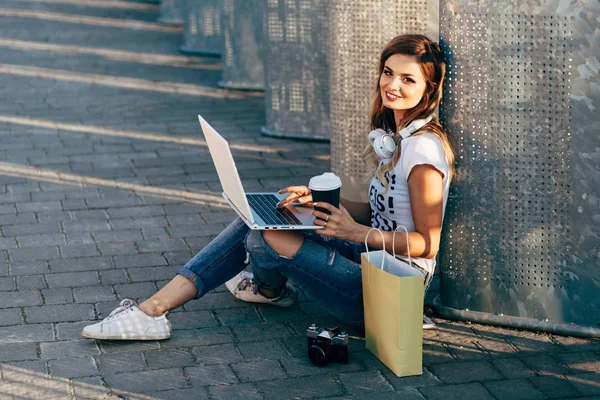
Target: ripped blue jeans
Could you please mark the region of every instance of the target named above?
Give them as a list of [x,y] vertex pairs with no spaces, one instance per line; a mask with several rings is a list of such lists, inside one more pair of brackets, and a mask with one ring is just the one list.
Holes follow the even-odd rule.
[[241,219],[237,218],[177,272],[189,279],[195,284],[198,290],[197,298],[226,282],[245,268],[246,253],[249,254],[256,283],[258,287],[278,292],[283,289],[288,280],[303,291],[311,298],[317,301],[322,308],[338,318],[350,324],[359,324],[363,323],[362,280],[359,255],[366,250],[364,244],[335,239],[326,241],[314,231],[300,231],[304,236],[304,243],[292,258],[280,256],[265,242],[261,231],[251,231]]

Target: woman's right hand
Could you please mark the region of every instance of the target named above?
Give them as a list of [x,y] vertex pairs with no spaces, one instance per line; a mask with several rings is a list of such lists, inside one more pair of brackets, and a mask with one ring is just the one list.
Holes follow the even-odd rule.
[[282,189],[277,193],[281,194],[288,193],[290,194],[285,198],[280,201],[277,206],[279,208],[283,207],[293,202],[304,204],[311,205],[312,199],[311,190],[306,186],[290,186]]

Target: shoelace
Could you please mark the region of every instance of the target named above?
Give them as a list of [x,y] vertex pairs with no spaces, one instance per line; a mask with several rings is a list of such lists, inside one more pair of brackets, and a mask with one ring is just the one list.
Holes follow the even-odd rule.
[[133,300],[129,299],[125,299],[120,302],[120,307],[117,308],[112,311],[107,318],[107,320],[112,318],[118,314],[119,314],[125,311],[131,310],[135,303]]
[[239,291],[243,291],[247,289],[248,287],[255,295],[257,292],[257,288],[254,282],[253,278],[247,277],[241,280],[237,287],[238,292]]

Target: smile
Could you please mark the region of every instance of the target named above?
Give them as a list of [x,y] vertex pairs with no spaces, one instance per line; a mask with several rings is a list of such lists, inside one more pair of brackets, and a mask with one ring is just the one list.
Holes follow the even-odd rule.
[[388,101],[394,101],[402,97],[389,93],[391,92],[385,91],[385,95]]

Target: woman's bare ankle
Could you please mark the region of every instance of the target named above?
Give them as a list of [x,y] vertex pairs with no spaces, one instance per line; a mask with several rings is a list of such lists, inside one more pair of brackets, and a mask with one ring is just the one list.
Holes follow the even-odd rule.
[[166,312],[166,310],[162,310],[158,308],[156,304],[153,304],[147,300],[138,305],[138,308],[147,315],[152,317],[156,317],[162,315]]

